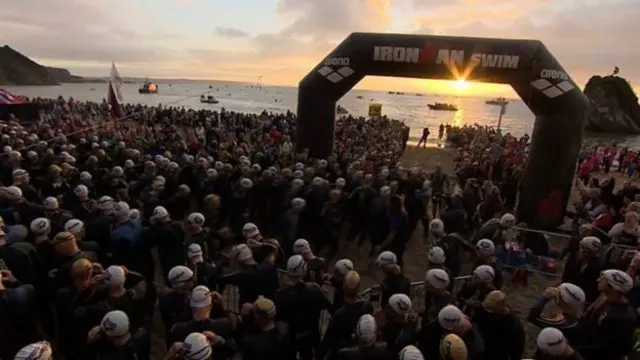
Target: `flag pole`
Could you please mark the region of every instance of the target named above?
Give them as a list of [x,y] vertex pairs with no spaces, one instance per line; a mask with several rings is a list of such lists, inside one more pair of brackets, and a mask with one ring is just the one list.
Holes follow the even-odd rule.
[[501,108],[498,121],[497,130],[499,131],[501,127],[503,115],[506,113],[506,103],[503,101],[501,104]]

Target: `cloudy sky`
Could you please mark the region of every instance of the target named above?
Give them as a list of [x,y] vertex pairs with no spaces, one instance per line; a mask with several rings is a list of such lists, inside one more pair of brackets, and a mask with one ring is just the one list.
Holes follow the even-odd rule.
[[[640,33],[640,0],[178,0],[21,0],[5,2],[0,10],[0,40],[44,64],[65,67],[78,75],[107,76],[112,59],[116,62],[123,76],[144,76],[163,78],[217,79],[254,82],[262,75],[264,83],[294,85],[328,52],[351,32],[358,31],[539,39],[545,43],[560,62],[579,83],[583,84],[591,74],[607,74],[615,65],[636,87],[640,82],[640,46],[630,44]],[[444,89],[444,84],[422,80],[395,80],[372,78],[362,82],[360,87],[381,89],[410,88],[439,91]],[[498,88],[475,86],[484,91],[493,91]]]

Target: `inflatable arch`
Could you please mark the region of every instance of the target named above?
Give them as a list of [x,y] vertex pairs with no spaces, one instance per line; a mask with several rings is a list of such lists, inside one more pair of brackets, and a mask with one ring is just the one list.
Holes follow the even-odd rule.
[[352,33],[317,65],[300,83],[298,97],[297,152],[307,148],[313,157],[327,157],[333,149],[336,102],[367,75],[397,77],[454,80],[459,77],[471,80],[511,85],[536,117],[532,137],[530,152],[521,182],[517,211],[518,219],[538,228],[551,228],[562,223],[569,196],[588,108],[588,101],[582,92],[550,52],[540,41],[396,34]]

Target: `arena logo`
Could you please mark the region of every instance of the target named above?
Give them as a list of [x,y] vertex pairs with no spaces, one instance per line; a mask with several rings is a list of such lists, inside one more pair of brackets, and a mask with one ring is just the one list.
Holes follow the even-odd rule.
[[328,80],[334,83],[337,83],[354,74],[355,72],[350,66],[350,59],[345,57],[334,57],[325,60],[322,67],[318,70],[319,74],[324,77]]
[[463,69],[467,67],[474,68],[479,66],[485,68],[512,69],[518,69],[519,63],[519,56],[515,55],[496,54],[488,53],[472,53],[468,61],[465,61],[465,50],[441,49],[437,51],[436,61],[435,59],[436,64],[444,64],[448,66],[454,66],[460,69]]
[[555,98],[570,92],[576,88],[569,79],[569,76],[564,71],[549,69],[542,69],[539,75],[540,78],[531,82],[531,86],[549,98]]
[[547,69],[543,69],[540,73],[540,78],[544,79],[563,80],[568,81],[569,77],[564,71]]

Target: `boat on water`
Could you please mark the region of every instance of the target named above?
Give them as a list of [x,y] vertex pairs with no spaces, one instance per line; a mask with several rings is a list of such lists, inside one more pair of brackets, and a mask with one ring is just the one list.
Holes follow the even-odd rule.
[[457,111],[458,109],[455,105],[451,104],[443,103],[437,103],[437,102],[433,104],[428,104],[428,106],[430,110],[443,111]]
[[363,96],[358,96],[355,98],[359,99],[363,99]]
[[201,103],[212,104],[216,104],[220,102],[214,97],[215,96],[209,95],[207,96],[203,94],[202,96],[201,94],[200,101]]
[[500,97],[495,99],[485,101],[485,104],[488,105],[495,105],[499,106],[504,104],[505,105],[509,103],[510,102],[503,97]]
[[337,107],[336,111],[338,115],[345,115],[349,113],[345,108],[339,105],[337,105]]
[[157,94],[158,92],[158,86],[147,79],[146,79],[142,85],[138,90],[140,94]]

